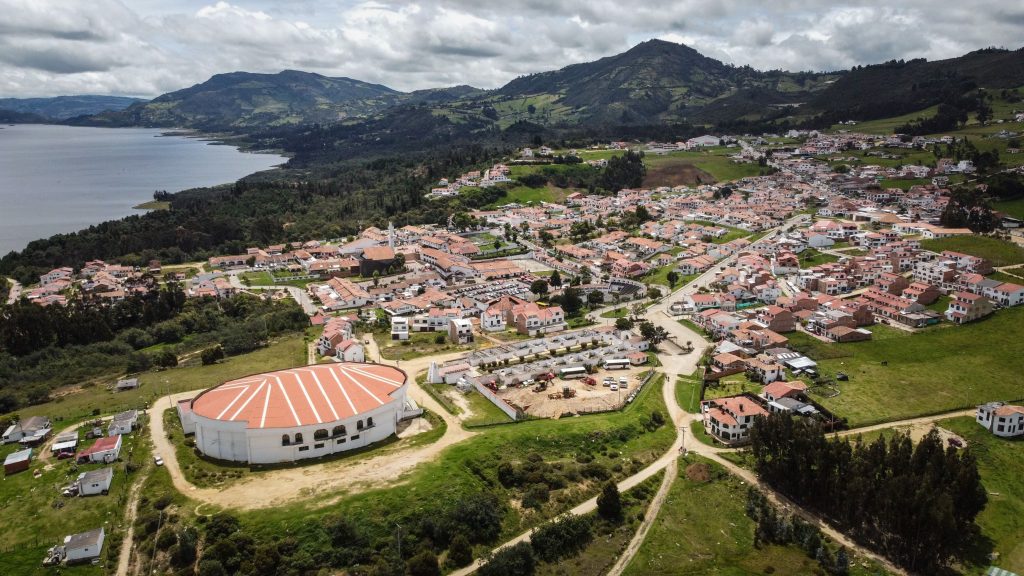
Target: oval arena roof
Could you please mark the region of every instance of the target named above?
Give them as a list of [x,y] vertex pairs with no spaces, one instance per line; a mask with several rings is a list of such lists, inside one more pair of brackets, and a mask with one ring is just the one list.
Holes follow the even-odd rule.
[[248,428],[286,428],[336,422],[395,401],[390,395],[405,384],[406,374],[395,367],[364,363],[332,363],[295,368],[248,376],[226,382],[199,395],[193,402],[192,407],[195,414],[211,419],[236,422],[245,421]]

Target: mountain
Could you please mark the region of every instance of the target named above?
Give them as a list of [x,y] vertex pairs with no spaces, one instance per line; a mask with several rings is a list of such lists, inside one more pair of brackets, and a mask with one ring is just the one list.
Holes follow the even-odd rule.
[[35,115],[44,119],[57,120],[64,120],[79,116],[99,114],[108,111],[116,111],[124,109],[143,100],[136,98],[113,96],[89,95],[78,95],[76,96],[62,96],[47,98],[0,98],[0,109],[16,112]]
[[0,123],[5,124],[9,124],[24,123],[28,124],[35,123],[46,123],[48,120],[36,114],[5,109],[0,109]]
[[75,119],[75,123],[120,126],[186,127],[209,130],[224,130],[294,124],[331,123],[374,113],[393,105],[400,100],[402,93],[381,85],[345,78],[332,78],[313,73],[287,70],[274,74],[238,72],[215,75],[205,82],[161,96],[150,101],[135,104],[122,111],[102,114],[88,118]]
[[468,125],[483,134],[495,128],[564,129],[612,132],[628,127],[693,126],[693,130],[753,131],[826,126],[838,120],[866,120],[917,111],[945,102],[969,111],[975,88],[1012,88],[1024,85],[1024,50],[985,49],[952,59],[930,62],[923,60],[897,61],[834,72],[761,71],[725,64],[684,45],[652,39],[617,55],[518,78],[495,90],[481,90],[467,85],[402,93],[380,85],[296,71],[267,74],[239,72],[217,75],[205,82],[121,110],[72,120],[76,124],[123,126],[187,127],[207,130],[254,131],[301,125],[369,122],[371,126],[396,126],[384,116],[405,114],[408,108],[420,108],[450,123]]

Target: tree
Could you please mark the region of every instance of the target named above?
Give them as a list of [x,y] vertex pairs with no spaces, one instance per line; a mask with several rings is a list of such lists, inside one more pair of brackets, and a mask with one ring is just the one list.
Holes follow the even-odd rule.
[[462,567],[472,563],[472,548],[469,541],[466,536],[460,533],[453,538],[448,548],[447,561],[456,567]]
[[589,544],[593,537],[592,530],[592,521],[590,517],[569,514],[561,518],[543,525],[535,530],[531,535],[531,545],[537,558],[542,561],[552,563],[579,553]]
[[521,542],[512,546],[501,549],[490,556],[487,561],[477,572],[481,576],[531,576],[535,573],[536,563],[530,543]]
[[547,294],[548,290],[548,282],[543,279],[539,278],[533,281],[530,286],[530,291],[536,295],[541,296]]
[[538,235],[539,238],[543,246],[547,247],[551,247],[554,239],[553,235],[549,231],[545,230],[541,230]]
[[493,247],[495,251],[499,251],[501,249],[502,243],[500,239],[501,238],[495,238],[494,242],[493,243]]
[[661,298],[662,294],[660,289],[652,286],[647,288],[647,296],[653,300],[657,300],[657,299]]
[[554,270],[552,274],[549,278],[549,282],[550,286],[556,287],[560,287],[562,284],[562,279],[560,274],[558,270]]
[[634,322],[630,318],[624,317],[616,319],[615,326],[618,330],[629,330],[633,328]]
[[564,311],[567,316],[575,316],[579,313],[583,306],[583,301],[579,294],[580,294],[579,288],[570,287],[565,289],[559,301]]
[[680,277],[679,273],[675,269],[668,272],[666,277],[668,282],[669,282],[670,288],[674,288]]
[[835,576],[848,576],[849,572],[849,560],[847,551],[845,546],[840,548],[837,553],[832,573]]
[[601,493],[597,499],[597,511],[599,516],[608,521],[616,523],[622,521],[623,513],[621,499],[619,491],[616,484],[612,481],[607,481],[603,487]]
[[441,572],[438,562],[437,556],[430,550],[424,550],[411,558],[407,562],[407,574],[410,576],[440,576]]
[[604,296],[600,291],[596,290],[591,290],[587,295],[587,302],[592,308],[600,306],[604,301]]
[[201,360],[203,365],[210,365],[214,364],[218,361],[224,359],[225,355],[222,347],[218,345],[203,350],[201,354]]
[[372,281],[375,288],[378,286],[380,282],[380,271],[378,270],[374,270],[372,277],[373,279]]
[[177,357],[171,350],[163,349],[157,353],[153,359],[153,363],[158,366],[168,368],[177,366],[178,362]]

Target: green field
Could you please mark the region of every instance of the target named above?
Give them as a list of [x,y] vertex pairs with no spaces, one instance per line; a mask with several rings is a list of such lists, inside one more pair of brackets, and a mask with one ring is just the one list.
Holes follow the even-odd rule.
[[305,288],[310,282],[315,282],[315,280],[285,280],[281,278],[291,278],[291,275],[287,275],[278,277],[265,270],[260,272],[248,272],[240,275],[240,280],[247,286],[293,286],[301,288]]
[[1001,267],[1024,263],[1024,248],[1010,242],[987,236],[973,235],[969,236],[921,240],[920,244],[923,249],[939,252],[947,249],[988,259],[994,266]]
[[185,366],[159,371],[151,371],[139,375],[140,387],[134,391],[114,392],[95,386],[89,387],[60,396],[48,403],[26,407],[17,412],[24,418],[35,415],[47,415],[55,422],[55,427],[59,428],[62,421],[78,421],[89,418],[95,410],[102,414],[112,414],[129,409],[146,407],[154,400],[167,394],[210,387],[225,381],[250,374],[304,365],[306,361],[306,348],[303,335],[298,333],[277,337],[268,346],[245,355],[230,357],[214,365],[206,366]]
[[533,188],[521,185],[512,187],[507,191],[505,196],[491,204],[488,208],[493,208],[503,205],[512,203],[525,204],[546,202],[551,203],[563,202],[564,198],[576,190],[561,189],[549,184],[543,187]]
[[702,385],[700,376],[678,376],[675,391],[677,404],[687,412],[695,414],[699,412],[699,406],[701,398],[701,389]]
[[[381,356],[385,359],[394,360],[408,360],[428,355],[442,354],[457,351],[474,349],[474,344],[462,345],[454,345],[448,341],[447,332],[416,332],[410,334],[410,339],[403,341],[392,341],[388,333],[374,333],[374,337],[379,347]],[[438,335],[444,340],[439,344],[437,340]]]
[[153,200],[146,202],[133,206],[133,209],[138,210],[166,210],[170,208],[171,203],[168,201],[162,201]]
[[[667,287],[671,287],[667,277],[669,272],[677,268],[676,264],[670,264],[662,267],[653,269],[647,275],[643,276],[641,280],[646,284],[658,284]],[[678,288],[686,284],[696,278],[700,274],[686,275],[679,274],[679,278],[672,289]]]
[[[624,572],[625,576],[671,576],[712,574],[734,576],[759,574],[796,575],[814,574],[818,564],[795,546],[765,545],[756,549],[753,542],[754,522],[744,513],[747,487],[740,479],[727,473],[718,465],[692,456],[679,462],[679,475],[673,484],[666,500],[640,549]],[[689,466],[710,466],[710,479],[706,480],[695,474],[693,480],[687,476]],[[862,559],[851,557],[851,575],[885,573],[860,567]]]
[[999,211],[1004,212],[1009,215],[1016,218],[1024,218],[1024,198],[1014,200],[995,202],[992,205],[993,209]]
[[833,254],[825,253],[813,248],[807,248],[798,254],[801,269],[802,268],[809,268],[823,264],[839,261],[839,257]]
[[727,156],[738,152],[739,148],[720,148],[716,147],[706,151],[682,151],[663,154],[645,154],[644,162],[649,172],[661,169],[682,169],[688,166],[692,166],[709,174],[718,182],[727,182],[760,174],[761,168],[757,163],[735,163]]
[[919,118],[926,118],[934,116],[938,109],[937,105],[917,111],[894,117],[876,120],[860,122],[855,125],[846,125],[836,124],[831,127],[829,131],[842,131],[855,132],[869,134],[877,134],[886,135],[894,133],[895,128],[902,125]]
[[[474,390],[464,395],[472,415],[462,423],[468,427],[507,423],[512,422],[511,418],[480,393]],[[460,394],[457,391],[453,393]]]
[[854,426],[901,419],[969,407],[992,400],[1011,400],[1024,397],[1019,377],[1024,371],[1024,363],[1019,344],[1024,338],[1024,307],[1004,309],[986,319],[963,326],[944,326],[912,335],[884,326],[871,326],[874,337],[870,341],[840,344],[824,343],[798,331],[789,335],[791,346],[806,353],[818,362],[821,373],[828,376],[842,371],[849,375],[849,382],[837,382],[841,394],[832,398],[814,397],[818,401]]

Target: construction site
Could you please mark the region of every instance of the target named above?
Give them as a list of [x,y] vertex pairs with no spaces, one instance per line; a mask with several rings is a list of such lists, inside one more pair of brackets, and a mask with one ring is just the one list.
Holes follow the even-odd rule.
[[632,366],[625,369],[608,370],[599,368],[591,374],[565,378],[550,372],[518,384],[498,387],[496,393],[498,397],[533,417],[546,418],[557,418],[579,414],[616,410],[631,400],[640,387],[650,368],[643,366]]

